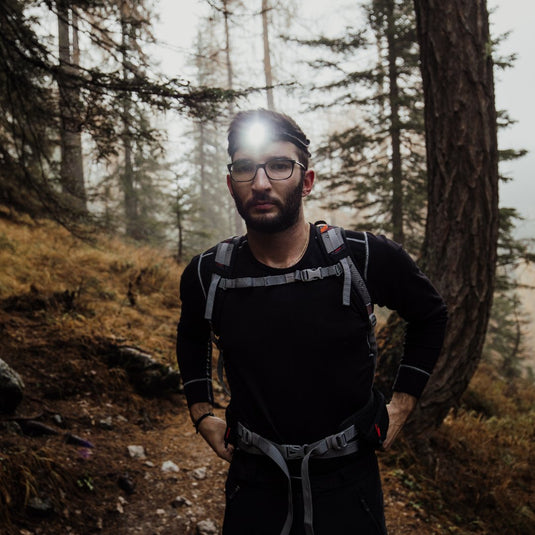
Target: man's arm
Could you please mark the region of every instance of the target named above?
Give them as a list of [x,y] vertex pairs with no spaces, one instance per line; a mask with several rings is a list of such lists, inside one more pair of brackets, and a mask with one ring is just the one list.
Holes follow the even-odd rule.
[[389,418],[389,425],[386,439],[383,445],[384,450],[388,450],[400,432],[407,419],[415,408],[417,402],[417,398],[409,394],[401,392],[394,392],[391,400],[387,407]]
[[[196,427],[198,432],[204,439],[219,457],[229,462],[231,461],[234,448],[230,445],[225,444],[226,423],[221,419],[215,416],[207,416],[202,419]],[[191,405],[190,410],[190,415],[194,424],[206,414],[212,413],[213,408],[210,403],[202,402]]]
[[369,235],[370,245],[369,274],[368,282],[371,296],[375,303],[397,311],[403,319],[407,322],[403,354],[394,383],[392,400],[387,407],[390,422],[384,448],[388,449],[397,437],[406,421],[414,409],[430,377],[442,347],[447,319],[447,311],[444,301],[427,277],[422,273],[416,264],[400,246],[384,238]]
[[197,257],[185,269],[181,279],[180,291],[182,304],[180,321],[177,330],[177,359],[184,385],[184,391],[188,402],[191,418],[197,430],[218,456],[230,462],[232,454],[232,446],[225,447],[224,440],[226,425],[224,421],[214,416],[204,416],[213,412],[213,397],[211,373],[211,353],[210,326],[203,316],[204,311],[205,297],[201,287],[197,272],[199,257]]

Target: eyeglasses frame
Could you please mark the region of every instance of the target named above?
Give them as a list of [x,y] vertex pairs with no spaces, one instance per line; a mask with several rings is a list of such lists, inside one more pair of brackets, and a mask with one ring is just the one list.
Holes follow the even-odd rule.
[[[251,179],[245,180],[237,180],[233,177],[232,172],[232,167],[234,162],[227,164],[227,168],[229,172],[230,177],[234,182],[239,183],[244,183],[253,182],[255,178],[259,168],[263,169],[266,176],[270,181],[281,181],[288,180],[292,176],[295,169],[296,163],[304,171],[306,171],[306,167],[298,161],[290,158],[272,158],[263,163],[255,164],[256,168],[254,174]],[[286,178],[271,178],[268,173],[265,166],[269,163],[277,160],[281,160],[288,161],[292,163],[292,169],[289,176]]]

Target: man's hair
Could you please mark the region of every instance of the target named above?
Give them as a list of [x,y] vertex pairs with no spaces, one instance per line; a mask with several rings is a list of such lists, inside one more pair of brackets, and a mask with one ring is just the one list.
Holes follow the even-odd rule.
[[243,146],[243,141],[242,136],[250,125],[259,122],[265,125],[269,133],[269,141],[289,141],[297,147],[299,161],[308,169],[310,153],[308,149],[310,142],[302,130],[292,118],[284,114],[264,109],[258,109],[256,110],[242,111],[237,113],[230,124],[228,132],[228,153],[232,160],[237,150]]

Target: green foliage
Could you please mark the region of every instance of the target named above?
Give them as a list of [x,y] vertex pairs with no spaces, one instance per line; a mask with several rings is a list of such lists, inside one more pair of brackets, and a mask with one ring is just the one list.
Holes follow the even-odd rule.
[[[59,140],[60,116],[58,112],[56,84],[68,88],[79,97],[69,105],[78,117],[84,118],[80,123],[85,143],[91,139],[97,161],[116,165],[125,133],[125,101],[142,113],[133,116],[126,133],[139,144],[153,149],[160,139],[160,132],[149,125],[146,118],[161,110],[171,110],[183,116],[198,117],[216,117],[223,105],[245,92],[236,92],[204,84],[194,85],[179,77],[170,79],[157,72],[152,61],[144,61],[140,39],[151,43],[152,37],[142,28],[147,28],[152,17],[145,1],[109,2],[91,1],[63,3],[59,11],[57,3],[51,1],[5,0],[0,8],[0,104],[3,112],[0,117],[0,201],[18,210],[35,215],[47,214],[78,232],[78,208],[59,186]],[[69,21],[88,45],[79,65],[60,65],[54,35],[50,36],[37,29],[64,12],[63,8],[76,11],[76,21]],[[135,235],[143,239],[161,238],[160,219],[154,215],[160,211],[145,201],[155,190],[146,189],[148,175],[144,163],[137,168],[136,184],[145,190],[137,196],[138,208]],[[122,42],[116,31],[122,20],[129,38]],[[108,210],[105,214],[105,223],[121,224],[115,214]],[[91,202],[99,208],[102,200],[98,190],[92,192]],[[117,194],[113,186],[106,184],[105,193]],[[111,208],[117,199],[103,201]],[[84,220],[90,217],[84,210]]]
[[[337,39],[321,38],[303,43],[316,48],[325,56],[310,64],[318,70],[334,72],[336,79],[317,87],[317,91],[329,91],[334,99],[326,106],[342,109],[346,120],[334,125],[332,134],[318,152],[324,163],[321,176],[328,181],[330,209],[347,206],[358,209],[360,224],[373,231],[387,232],[413,252],[418,251],[425,218],[426,186],[423,110],[423,98],[419,69],[413,4],[407,0],[376,0],[366,4],[364,8],[368,29],[349,32]],[[373,64],[355,71],[355,65],[362,66],[364,57],[375,56]]]

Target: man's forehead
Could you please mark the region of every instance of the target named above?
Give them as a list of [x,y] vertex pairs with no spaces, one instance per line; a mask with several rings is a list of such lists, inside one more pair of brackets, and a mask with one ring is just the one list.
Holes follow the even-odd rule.
[[297,159],[298,155],[296,146],[290,142],[284,141],[272,141],[257,147],[250,147],[246,146],[238,148],[234,156],[233,160],[244,159],[249,159],[257,161],[264,161],[271,158],[282,157],[287,157],[293,159]]

